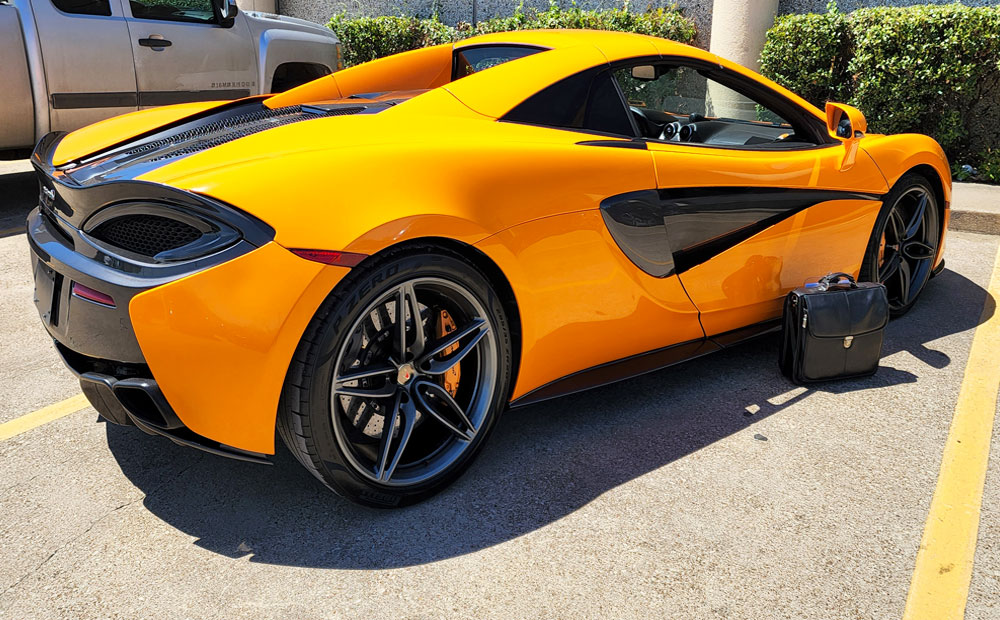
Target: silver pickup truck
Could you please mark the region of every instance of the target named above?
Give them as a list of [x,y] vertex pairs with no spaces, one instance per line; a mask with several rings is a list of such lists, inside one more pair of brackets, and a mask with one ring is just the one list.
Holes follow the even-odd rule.
[[339,69],[340,45],[334,33],[320,25],[288,17],[237,10],[235,0],[0,0],[0,155],[31,146],[49,131],[70,131],[102,119],[138,109],[185,102],[230,99],[287,89]]

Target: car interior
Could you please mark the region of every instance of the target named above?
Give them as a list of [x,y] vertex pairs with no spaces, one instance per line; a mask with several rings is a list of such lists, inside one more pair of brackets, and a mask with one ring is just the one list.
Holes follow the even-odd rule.
[[621,89],[641,137],[651,140],[733,147],[785,148],[815,144],[806,135],[776,113],[741,93],[712,79],[702,70],[685,66],[644,64],[616,69],[613,74]]

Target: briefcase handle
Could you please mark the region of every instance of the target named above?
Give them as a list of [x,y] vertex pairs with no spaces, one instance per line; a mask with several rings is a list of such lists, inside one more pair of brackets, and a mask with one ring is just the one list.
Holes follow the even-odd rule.
[[[818,281],[819,286],[825,289],[829,289],[831,287],[846,284],[851,288],[858,288],[855,278],[849,274],[841,272],[827,274]],[[846,279],[846,283],[842,281]]]

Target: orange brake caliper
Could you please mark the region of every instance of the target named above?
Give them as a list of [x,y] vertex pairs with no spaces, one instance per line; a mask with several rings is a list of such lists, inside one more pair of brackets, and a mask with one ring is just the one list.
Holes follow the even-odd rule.
[[[442,386],[452,397],[456,396],[460,377],[460,364],[456,364],[441,376]],[[437,324],[436,334],[438,338],[441,338],[457,329],[455,322],[448,312],[442,309]],[[458,349],[459,345],[458,342],[443,351],[439,354],[439,358],[444,358]]]

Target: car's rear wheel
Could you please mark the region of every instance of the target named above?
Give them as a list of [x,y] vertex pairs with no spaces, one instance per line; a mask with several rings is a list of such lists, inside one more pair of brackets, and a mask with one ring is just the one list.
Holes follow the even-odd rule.
[[286,379],[278,421],[279,433],[298,460],[328,487],[359,503],[376,506],[399,506],[419,501],[439,491],[460,475],[483,446],[505,405],[511,366],[511,338],[502,306],[485,275],[457,256],[439,249],[402,254],[358,266],[320,308],[298,348]]
[[926,178],[919,174],[908,173],[899,180],[886,196],[867,248],[860,275],[862,280],[882,283],[886,286],[891,316],[900,317],[912,308],[932,274],[933,264],[940,241],[940,220],[935,192]]

